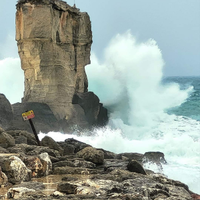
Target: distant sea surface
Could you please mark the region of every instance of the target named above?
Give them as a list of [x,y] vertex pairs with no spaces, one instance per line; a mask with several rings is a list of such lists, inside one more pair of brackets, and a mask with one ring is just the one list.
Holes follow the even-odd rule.
[[[168,78],[164,78],[163,83],[168,83],[172,82],[177,83],[179,84],[181,89],[183,90],[191,86],[193,87],[193,92],[192,92],[187,100],[179,106],[168,110],[169,115],[170,114],[174,114],[178,116],[183,116],[188,117],[195,120],[200,121],[200,77],[166,77]],[[200,135],[200,132],[199,133]]]

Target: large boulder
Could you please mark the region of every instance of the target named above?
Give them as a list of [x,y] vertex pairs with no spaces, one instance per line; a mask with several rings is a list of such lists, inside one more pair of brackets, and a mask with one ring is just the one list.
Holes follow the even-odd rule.
[[10,125],[11,120],[12,122],[13,116],[13,112],[12,107],[10,103],[7,98],[6,98],[4,94],[0,94],[0,125],[3,129],[7,129]]
[[162,164],[166,164],[168,162],[165,160],[164,153],[160,152],[146,152],[143,157],[143,163],[150,162],[158,164],[158,165],[162,163]]
[[50,137],[49,136],[45,136],[41,141],[41,145],[44,146],[48,147],[55,150],[59,151],[61,155],[63,154],[63,150],[61,146]]
[[64,145],[63,148],[63,155],[73,155],[75,151],[75,147],[73,145],[69,144],[70,145]]
[[92,92],[86,92],[84,93],[76,93],[73,98],[73,104],[78,104],[83,108],[87,120],[90,125],[103,126],[107,124],[108,120],[107,109],[103,107],[101,103],[99,102],[99,98]]
[[127,169],[132,172],[140,173],[146,175],[146,173],[144,169],[140,163],[134,160],[133,160],[129,161],[129,162],[127,166]]
[[159,172],[162,172],[163,168],[162,165],[167,163],[166,159],[165,161],[164,153],[160,152],[146,152],[143,157],[143,162],[142,162],[144,166],[148,168],[149,163],[151,166],[152,164],[156,167]]
[[51,175],[52,169],[52,163],[49,155],[47,154],[49,153],[44,152],[46,153],[41,153],[39,156],[40,159],[43,165],[42,174],[45,176],[49,175],[50,173]]
[[6,148],[11,147],[15,145],[15,140],[12,136],[5,132],[1,132],[0,135],[0,146],[4,148]]
[[4,169],[3,169],[7,176],[9,181],[10,182],[14,184],[21,183],[23,181],[30,181],[31,179],[31,170],[29,170],[19,157],[14,156],[10,156],[8,160],[7,158],[3,164]]
[[85,148],[77,153],[77,155],[76,153],[77,157],[80,157],[87,161],[90,161],[96,164],[103,164],[104,162],[104,155],[103,151],[95,149],[96,148],[91,147],[87,147]]

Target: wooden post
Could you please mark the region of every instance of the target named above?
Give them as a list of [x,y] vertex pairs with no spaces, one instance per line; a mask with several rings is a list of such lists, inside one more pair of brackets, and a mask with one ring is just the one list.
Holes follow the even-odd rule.
[[31,126],[33,132],[35,136],[36,140],[38,144],[38,146],[41,146],[37,133],[33,123],[31,119],[29,119],[29,122]]
[[24,113],[22,113],[22,116],[25,121],[28,120],[31,126],[33,132],[35,136],[37,142],[39,146],[41,146],[37,133],[33,123],[31,119],[35,117],[33,110],[29,110],[31,111],[27,111]]

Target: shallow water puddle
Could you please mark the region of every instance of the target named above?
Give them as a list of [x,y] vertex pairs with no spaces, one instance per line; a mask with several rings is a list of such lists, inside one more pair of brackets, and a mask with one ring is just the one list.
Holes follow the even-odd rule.
[[[62,182],[62,178],[64,177],[71,178],[75,178],[79,180],[80,181],[84,181],[90,177],[87,175],[75,175],[65,174],[63,175],[50,175],[45,177],[37,178],[32,178],[31,182],[39,182],[44,184],[45,188],[46,189],[41,190],[41,192],[48,196],[52,194],[57,190],[57,186],[59,182]],[[0,188],[0,196],[4,196],[11,187],[15,187],[15,185],[11,185],[4,187]],[[34,189],[33,187],[32,189]]]
[[63,175],[50,175],[45,177],[39,178],[34,178],[33,177],[32,182],[40,182],[44,184],[45,188],[46,189],[40,191],[47,195],[50,195],[57,190],[57,186],[59,182],[62,182],[62,178],[65,177],[72,178],[76,178],[80,181],[84,181],[90,177],[87,175],[76,175],[78,174],[74,175],[67,174]]
[[33,177],[32,182],[40,182],[44,184],[45,188],[45,189],[41,191],[47,195],[50,195],[55,191],[57,190],[57,186],[59,182],[61,182],[63,177],[66,177],[66,175],[50,175],[45,177],[39,178],[34,178]]
[[[56,191],[57,190],[57,186],[59,182],[61,182],[63,177],[70,177],[77,178],[81,180],[82,179],[83,181],[84,177],[83,175],[70,175],[66,174],[64,175],[50,175],[45,177],[39,178],[32,178],[31,182],[39,182],[44,184],[45,188],[46,189],[40,191],[42,192],[46,195],[50,195]],[[1,196],[6,194],[7,192],[10,188],[15,186],[16,185],[13,185],[9,186],[0,188],[0,194]]]

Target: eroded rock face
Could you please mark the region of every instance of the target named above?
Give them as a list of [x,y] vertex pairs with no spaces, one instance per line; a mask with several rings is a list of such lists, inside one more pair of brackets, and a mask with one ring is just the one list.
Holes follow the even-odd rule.
[[13,112],[12,107],[10,103],[7,98],[6,98],[4,94],[0,94],[0,126],[5,129],[7,129],[10,125],[11,120],[12,122],[13,116]]
[[19,0],[17,5],[16,22],[16,38],[18,46],[19,55],[21,59],[21,65],[25,75],[25,89],[23,102],[34,102],[47,103],[58,119],[67,119],[70,123],[70,120],[76,123],[84,118],[84,112],[79,105],[73,105],[72,102],[73,95],[78,92],[79,93],[87,92],[88,82],[84,67],[90,63],[90,52],[92,41],[91,23],[87,13],[81,13],[78,9],[71,7],[65,2],[58,0]]
[[83,109],[85,113],[86,118],[90,125],[99,125],[101,126],[106,125],[106,124],[108,120],[107,113],[107,109],[105,109],[99,101],[99,98],[92,92],[86,92],[84,93],[77,93],[74,95],[72,103],[75,104],[79,104]]

